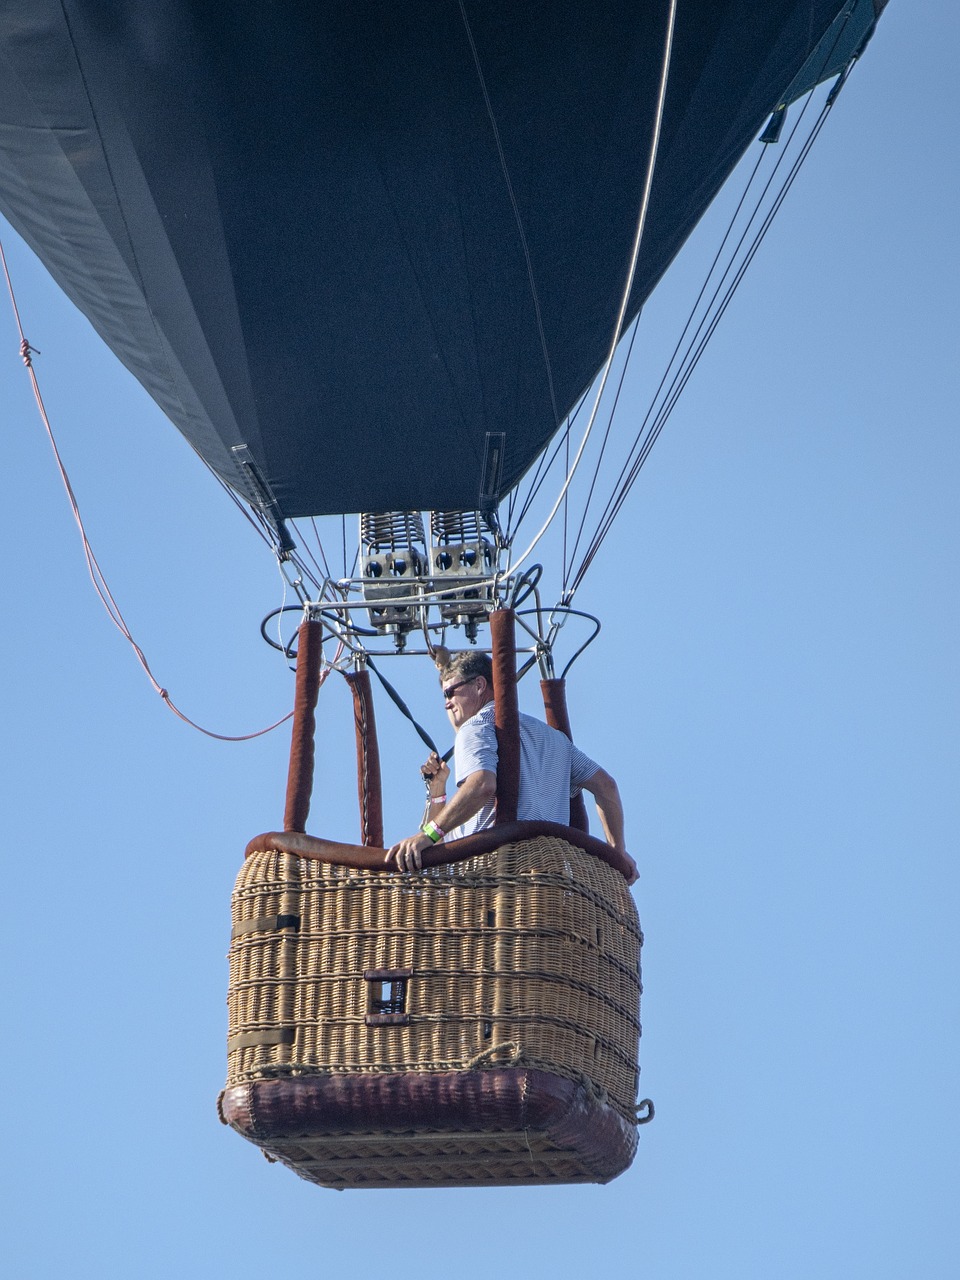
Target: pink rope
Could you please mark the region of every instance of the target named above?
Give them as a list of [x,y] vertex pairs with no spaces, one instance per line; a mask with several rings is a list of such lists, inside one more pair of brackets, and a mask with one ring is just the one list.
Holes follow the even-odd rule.
[[[19,349],[21,358],[27,370],[37,405],[75,521],[79,530],[87,568],[95,590],[112,622],[128,642],[152,686],[170,710],[185,723],[201,733],[217,740],[234,742],[247,741],[269,733],[291,718],[293,711],[267,727],[247,734],[229,735],[217,733],[200,726],[179,709],[154,676],[143,650],[135,640],[107,583],[88,539],[77,500],[59,451],[33,366],[32,355],[41,353],[33,348],[25,337],[18,306],[3,247],[0,240],[0,258],[20,339]],[[324,672],[321,678],[321,684],[328,673]]]

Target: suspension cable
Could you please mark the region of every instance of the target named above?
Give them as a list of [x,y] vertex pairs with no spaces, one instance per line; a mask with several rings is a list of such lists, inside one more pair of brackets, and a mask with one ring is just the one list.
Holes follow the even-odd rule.
[[587,393],[584,391],[572,412],[568,417],[564,431],[556,441],[552,453],[547,461],[549,444],[541,453],[534,473],[529,483],[529,489],[514,523],[513,517],[513,502],[516,489],[511,493],[511,506],[508,513],[508,540],[512,541],[529,511],[561,451],[567,449],[570,433],[586,401]]
[[[629,449],[597,527],[602,524],[620,484],[624,481],[632,456],[642,437],[691,326],[748,195],[764,157],[761,151],[736,207],[679,337],[645,415]],[[602,448],[595,467],[590,489],[571,558],[571,565],[564,564],[563,592],[569,587],[569,571],[577,554],[581,539],[585,531],[588,512],[600,474],[604,449]],[[604,443],[605,448],[612,427],[616,405],[630,361],[640,319],[638,315],[622,371],[616,399],[610,413]],[[726,275],[726,270],[706,311],[714,301]],[[591,559],[595,552],[592,542],[587,554]],[[704,316],[695,332],[694,339],[700,331],[704,322]],[[685,359],[686,355],[681,358],[681,367]]]
[[[612,499],[566,596],[569,600],[582,580],[623,505],[639,473],[698,363],[709,340],[723,316],[784,199],[816,135],[814,134],[809,141],[774,206],[765,218],[762,226],[746,257],[738,268],[732,281],[692,354],[688,353],[686,365],[675,379],[667,400],[658,412],[652,427],[643,441],[622,485]],[[818,121],[817,133],[823,123]]]
[[632,325],[631,335],[613,399],[607,417],[606,426],[594,470],[573,548],[568,559],[565,548],[562,563],[561,591],[566,592],[570,570],[576,557],[586,524],[587,517],[597,484],[614,423],[617,409],[639,329],[641,315],[639,311]]
[[[663,400],[648,426],[675,359],[687,333],[762,162],[762,154],[753,170],[672,356],[638,432],[578,569],[569,584],[565,581],[563,598],[570,602],[609,531],[657,439],[701,357],[704,350],[771,226],[824,124],[847,73],[848,67],[830,93],[772,203],[737,267],[733,270],[748,233],[756,218],[812,100],[809,96],[774,167],[756,201],[754,209],[687,347]],[[721,292],[732,271],[733,275],[721,297]],[[832,56],[832,47],[825,56]]]
[[578,449],[559,494],[543,526],[521,556],[511,563],[508,572],[512,572],[529,557],[551,524],[567,493],[578,468],[598,414],[599,407],[622,331],[636,272],[645,225],[660,137],[671,58],[677,0],[670,0],[661,72],[650,147],[639,212],[626,281],[612,336],[609,352],[605,361],[589,419]]

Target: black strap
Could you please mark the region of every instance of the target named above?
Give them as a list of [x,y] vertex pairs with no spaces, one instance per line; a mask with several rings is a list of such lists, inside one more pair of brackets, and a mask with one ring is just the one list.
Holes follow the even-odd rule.
[[231,936],[233,938],[256,932],[275,932],[282,929],[291,929],[295,932],[299,932],[301,920],[300,916],[291,914],[283,915],[273,915],[249,918],[239,921],[233,928]]
[[269,1046],[294,1044],[297,1029],[293,1027],[282,1027],[263,1030],[254,1030],[236,1033],[228,1038],[227,1048],[228,1054],[243,1048],[259,1046]]

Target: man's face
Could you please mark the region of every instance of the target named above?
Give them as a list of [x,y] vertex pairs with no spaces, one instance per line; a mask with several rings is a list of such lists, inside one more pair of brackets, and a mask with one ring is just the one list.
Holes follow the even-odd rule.
[[477,677],[467,680],[462,680],[455,676],[451,676],[442,681],[442,687],[447,713],[452,724],[456,730],[488,701],[488,688],[486,680],[482,677]]

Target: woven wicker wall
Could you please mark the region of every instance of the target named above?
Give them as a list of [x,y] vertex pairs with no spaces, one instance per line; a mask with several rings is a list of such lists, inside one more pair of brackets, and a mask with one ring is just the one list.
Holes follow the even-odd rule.
[[[253,854],[240,871],[233,899],[234,934],[230,954],[228,1086],[277,1076],[356,1072],[432,1072],[477,1066],[524,1065],[592,1084],[624,1116],[633,1119],[638,1070],[640,930],[635,908],[622,877],[606,864],[552,837],[540,837],[472,859],[411,875],[363,872],[275,853]],[[368,1025],[383,984],[363,973],[409,970],[402,1010],[389,1025]]]

